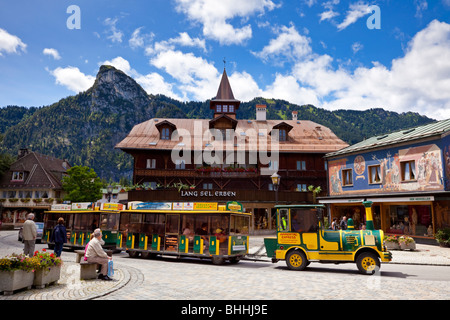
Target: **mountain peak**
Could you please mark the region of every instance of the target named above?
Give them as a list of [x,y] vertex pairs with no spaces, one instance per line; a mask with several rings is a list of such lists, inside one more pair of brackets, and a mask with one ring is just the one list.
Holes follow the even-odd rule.
[[93,86],[88,90],[92,92],[92,97],[96,102],[101,97],[105,99],[110,103],[114,102],[117,98],[125,100],[128,100],[133,103],[144,104],[149,104],[149,99],[148,95],[142,87],[133,79],[122,71],[110,65],[102,65],[99,69]]

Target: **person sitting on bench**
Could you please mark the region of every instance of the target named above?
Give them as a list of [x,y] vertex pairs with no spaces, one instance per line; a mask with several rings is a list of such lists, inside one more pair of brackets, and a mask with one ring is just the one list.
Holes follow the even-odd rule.
[[107,273],[108,267],[108,261],[113,257],[109,257],[103,249],[101,245],[105,242],[102,239],[102,233],[100,229],[95,229],[93,235],[94,233],[94,237],[89,243],[85,255],[89,263],[96,263],[102,265],[100,274],[98,278],[104,280],[113,280],[108,277]]

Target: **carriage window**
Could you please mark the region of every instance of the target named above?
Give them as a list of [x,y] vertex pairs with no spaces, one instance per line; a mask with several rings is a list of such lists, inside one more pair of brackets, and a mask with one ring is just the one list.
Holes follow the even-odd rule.
[[101,227],[99,227],[103,230],[116,230],[118,229],[119,219],[119,214],[115,214],[111,213],[112,214],[102,214],[101,221]]
[[231,221],[230,228],[231,226],[230,232],[235,233],[244,234],[248,234],[249,232],[249,217],[241,216],[236,216],[232,215],[231,217]]
[[[214,234],[221,233],[219,234],[224,234],[229,232],[228,225],[229,227],[229,218],[226,216],[214,216],[212,217],[211,218],[211,225],[212,233]],[[218,231],[219,228],[222,231]]]
[[288,229],[288,224],[289,218],[288,213],[288,209],[279,209],[279,222],[278,231],[287,231]]
[[318,228],[318,221],[317,214],[315,210],[303,209],[291,209],[291,231],[296,232],[316,232]]
[[179,232],[179,215],[174,215],[168,214],[166,218],[166,233],[173,233],[178,234]]
[[145,214],[144,217],[144,222],[142,226],[143,230],[140,230],[144,233],[149,234],[156,234],[163,235],[164,233],[164,214]]

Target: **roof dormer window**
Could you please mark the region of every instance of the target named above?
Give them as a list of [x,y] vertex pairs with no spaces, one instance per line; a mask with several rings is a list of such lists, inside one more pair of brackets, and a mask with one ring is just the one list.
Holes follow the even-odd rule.
[[12,173],[12,177],[11,181],[24,181],[24,172],[20,171],[16,171]]
[[161,140],[170,140],[170,129],[166,127],[167,128],[162,128],[161,133]]
[[177,128],[175,127],[177,126],[172,123],[166,120],[159,122],[155,125],[158,130],[160,133],[160,139],[163,140],[171,140],[171,135]]

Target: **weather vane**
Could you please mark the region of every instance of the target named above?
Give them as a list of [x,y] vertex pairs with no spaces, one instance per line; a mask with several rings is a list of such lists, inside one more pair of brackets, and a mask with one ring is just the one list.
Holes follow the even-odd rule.
[[226,58],[224,57],[223,61],[224,65],[224,70],[226,66]]

